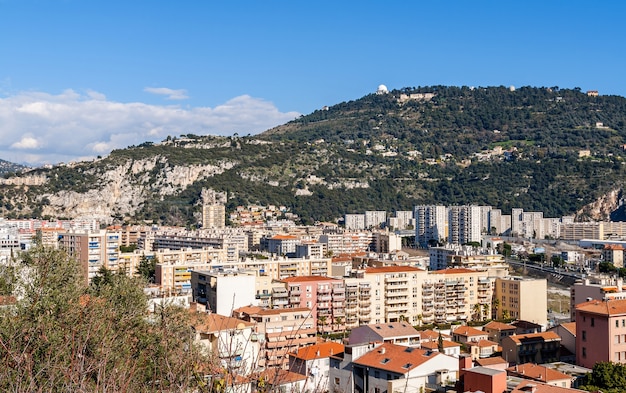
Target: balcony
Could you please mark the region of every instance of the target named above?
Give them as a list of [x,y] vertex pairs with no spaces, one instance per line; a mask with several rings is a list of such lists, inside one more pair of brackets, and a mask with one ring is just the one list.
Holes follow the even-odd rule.
[[369,316],[370,315],[363,315],[359,316],[359,321],[362,323],[369,323],[371,319]]
[[407,283],[409,279],[407,278],[409,277],[388,277],[386,278],[385,279],[385,283]]
[[289,292],[291,293],[289,294],[296,295],[301,295],[302,292],[301,291],[298,287],[298,289],[294,288],[291,288]]
[[272,302],[273,305],[278,306],[286,306],[288,303],[289,302],[285,299],[279,299],[275,298]]
[[331,289],[330,288],[318,287],[317,290],[318,295],[321,294],[329,294],[331,293]]
[[343,301],[345,300],[345,296],[342,294],[333,294],[333,297],[332,297],[334,301]]
[[333,293],[336,294],[345,294],[346,291],[344,287],[333,287]]
[[323,296],[319,296],[318,295],[317,300],[323,302],[327,302],[332,300],[332,297],[329,295],[325,295]]
[[361,315],[369,315],[371,312],[371,308],[362,308],[358,310],[358,314]]
[[408,297],[406,296],[402,296],[404,297],[388,298],[385,300],[385,304],[389,305],[396,304],[400,304],[405,303],[405,305],[408,301]]

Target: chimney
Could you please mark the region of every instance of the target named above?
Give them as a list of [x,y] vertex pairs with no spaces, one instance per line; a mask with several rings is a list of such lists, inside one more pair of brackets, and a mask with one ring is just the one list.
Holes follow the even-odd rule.
[[380,352],[381,354],[385,354],[385,347],[382,347],[380,350]]

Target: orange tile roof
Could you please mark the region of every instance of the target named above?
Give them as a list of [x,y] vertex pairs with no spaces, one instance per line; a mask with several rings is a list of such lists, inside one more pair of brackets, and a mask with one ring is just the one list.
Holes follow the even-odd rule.
[[613,315],[617,315],[626,314],[626,299],[611,299],[607,300],[592,300],[588,302],[582,303],[576,306],[576,311],[581,311],[608,316]]
[[[435,340],[431,341],[422,342],[420,347],[433,350],[438,349],[438,341]],[[444,340],[442,341],[444,349],[447,348],[459,347],[462,345],[458,343],[448,340]]]
[[298,238],[298,237],[291,235],[275,235],[269,239],[274,240],[297,240]]
[[488,340],[480,340],[476,341],[470,341],[465,344],[468,346],[476,346],[480,348],[482,348],[498,346],[498,343]]
[[209,314],[205,313],[192,312],[191,317],[191,323],[195,330],[207,333],[216,332],[222,330],[244,329],[245,328],[254,326],[254,323],[248,322],[237,318],[229,317],[213,313]]
[[623,246],[619,244],[606,244],[604,247],[605,250],[624,250]]
[[263,378],[267,384],[274,386],[278,386],[284,384],[305,380],[306,380],[308,376],[282,369],[274,368],[265,370],[259,374],[259,378]]
[[491,329],[499,331],[508,330],[516,330],[515,326],[500,322],[496,321],[490,321],[490,322],[486,324],[483,328],[487,329]]
[[288,283],[291,282],[304,282],[325,281],[333,281],[342,282],[342,280],[324,276],[297,276],[293,277],[288,277],[281,280],[279,281]]
[[570,393],[579,391],[579,390],[561,387],[550,385],[536,381],[523,381],[516,386],[510,393],[527,393],[532,391],[534,393]]
[[437,352],[397,345],[389,343],[385,343],[356,359],[353,363],[365,366],[393,372],[403,374],[438,356],[444,356]]
[[418,271],[423,272],[424,270],[418,268],[407,266],[386,266],[382,267],[375,267],[365,268],[365,273],[371,274],[380,273],[384,273],[405,272],[416,272]]
[[468,336],[466,337],[473,336],[488,335],[488,333],[484,331],[479,330],[469,326],[460,326],[460,327],[453,331],[452,334],[455,335]]
[[332,342],[322,342],[324,343],[315,344],[298,350],[289,354],[291,356],[299,359],[308,360],[327,358],[333,355],[336,355],[344,352],[344,345],[338,343]]
[[[440,333],[436,331],[428,329],[429,330],[420,331],[420,335],[422,340],[437,340]],[[441,333],[442,337],[444,340],[448,339],[449,341],[450,337],[450,336],[446,334]]]
[[503,364],[508,364],[508,362],[503,358],[499,356],[498,357],[480,358],[475,361],[478,365],[483,366],[489,366]]
[[541,339],[544,341],[560,340],[561,338],[555,332],[551,331],[538,333],[518,335],[509,336],[515,343],[519,344],[523,341],[531,341],[535,339]]
[[542,382],[548,382],[566,379],[570,379],[570,376],[554,369],[532,363],[526,363],[507,368],[507,373],[510,375],[519,376],[524,378],[536,380]]
[[561,326],[575,336],[576,334],[576,322],[567,322],[565,323],[561,323],[560,326]]

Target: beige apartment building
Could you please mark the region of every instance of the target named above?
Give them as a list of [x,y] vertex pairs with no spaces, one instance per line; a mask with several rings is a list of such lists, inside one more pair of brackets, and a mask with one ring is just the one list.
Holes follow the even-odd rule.
[[258,364],[260,369],[275,367],[286,369],[288,365],[288,354],[302,348],[317,343],[317,334],[316,321],[309,308],[268,309],[252,306],[247,306],[233,310],[233,316],[242,320],[256,323],[256,333],[255,338],[261,346]]
[[92,278],[97,275],[99,268],[104,267],[114,271],[118,271],[119,247],[122,233],[104,230],[87,231],[72,231],[60,232],[58,236],[59,247],[67,252],[71,256],[78,261],[84,273],[87,282],[91,282]]
[[497,277],[495,283],[495,296],[499,304],[496,313],[496,318],[501,319],[505,317],[513,318],[531,322],[541,325],[545,328],[547,325],[547,283],[546,279],[531,279],[519,277]]

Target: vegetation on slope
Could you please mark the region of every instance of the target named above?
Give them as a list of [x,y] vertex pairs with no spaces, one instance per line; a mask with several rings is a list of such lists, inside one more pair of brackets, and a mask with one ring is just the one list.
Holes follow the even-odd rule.
[[[362,212],[367,209],[410,210],[416,204],[484,204],[502,208],[505,215],[514,206],[530,211],[543,211],[549,218],[571,214],[610,191],[621,188],[626,174],[624,146],[626,142],[626,99],[614,96],[590,97],[576,89],[522,87],[514,91],[503,87],[478,88],[434,86],[398,90],[385,95],[371,95],[314,112],[255,137],[203,137],[183,135],[155,144],[149,143],[114,151],[107,158],[74,166],[37,170],[51,179],[44,185],[20,189],[10,186],[0,187],[0,213],[10,217],[29,216],[38,210],[31,208],[61,190],[82,192],[100,189],[107,181],[103,177],[108,170],[142,161],[155,161],[151,169],[125,174],[125,181],[140,191],[145,200],[139,209],[130,214],[130,221],[150,220],[161,223],[195,225],[199,218],[201,189],[208,188],[229,193],[228,209],[251,203],[284,205],[308,223],[318,220],[332,220],[346,213]],[[224,169],[170,193],[162,193],[162,178],[175,167],[213,165]],[[400,94],[434,93],[432,100],[399,100]]]

